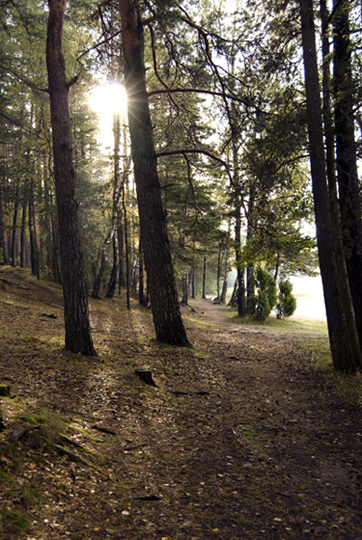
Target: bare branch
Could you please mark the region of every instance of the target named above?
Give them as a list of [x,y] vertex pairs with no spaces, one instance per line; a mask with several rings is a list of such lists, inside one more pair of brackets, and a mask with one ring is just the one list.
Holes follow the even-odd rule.
[[203,216],[203,212],[200,209],[197,204],[195,192],[191,176],[191,164],[186,154],[184,153],[183,152],[183,156],[187,164],[188,172],[188,180],[191,190],[194,203],[194,205],[196,212],[202,216]]
[[[159,73],[157,65],[156,51],[155,44],[155,38],[153,28],[151,24],[147,24],[148,28],[150,32],[151,42],[151,46],[153,62],[154,70],[156,78],[165,89],[166,93],[168,89],[167,85],[162,79]],[[177,110],[178,110],[178,106],[177,105],[171,96],[169,95],[171,101]],[[169,91],[168,94],[170,94]]]
[[78,80],[79,76],[77,75],[75,76],[67,83],[67,87],[69,88],[75,84]]

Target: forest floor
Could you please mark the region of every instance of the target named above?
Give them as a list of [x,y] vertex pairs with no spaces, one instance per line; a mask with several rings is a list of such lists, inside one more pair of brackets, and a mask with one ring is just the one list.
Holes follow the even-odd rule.
[[[362,421],[361,400],[347,388],[362,384],[359,377],[336,380],[311,367],[312,347],[326,347],[326,335],[312,325],[299,331],[243,324],[230,318],[230,311],[209,301],[195,300],[182,310],[192,349],[182,349],[164,345],[154,341],[151,312],[133,303],[131,311],[124,310],[124,299],[91,301],[91,321],[98,357],[91,359],[65,352],[61,290],[58,286],[32,278],[27,270],[0,268],[0,382],[10,386],[10,397],[0,398],[0,538],[4,540],[103,540],[178,540],[289,539],[358,540],[362,533]],[[135,369],[151,369],[156,388],[148,385],[135,375]]]

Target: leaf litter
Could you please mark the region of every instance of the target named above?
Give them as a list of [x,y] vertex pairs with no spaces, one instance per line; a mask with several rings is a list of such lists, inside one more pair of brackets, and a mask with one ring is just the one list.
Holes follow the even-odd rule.
[[[117,539],[138,540],[215,539],[358,539],[362,527],[361,510],[361,449],[362,417],[359,399],[342,395],[330,381],[304,368],[310,358],[303,335],[283,334],[228,321],[221,307],[198,299],[182,310],[193,349],[179,349],[155,342],[150,311],[134,304],[128,313],[123,297],[91,302],[91,321],[98,358],[90,359],[64,351],[62,299],[60,287],[32,279],[27,270],[0,268],[0,355],[0,383],[10,388],[10,394],[0,398],[1,429],[0,438],[0,528],[5,539],[52,540],[71,538],[76,540]],[[157,387],[148,386],[136,375],[135,370],[151,371]]]

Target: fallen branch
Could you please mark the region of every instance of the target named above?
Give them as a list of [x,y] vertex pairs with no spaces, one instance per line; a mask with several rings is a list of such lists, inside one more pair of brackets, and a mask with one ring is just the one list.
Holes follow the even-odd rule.
[[66,450],[62,447],[53,443],[50,442],[50,446],[60,455],[67,455],[70,460],[78,462],[89,467],[93,467],[93,466],[75,454]]
[[128,451],[143,447],[148,446],[148,444],[146,443],[143,443],[139,444],[131,446],[124,448],[124,451]]
[[92,429],[95,429],[102,432],[114,435],[116,435],[116,432],[113,431],[106,428],[101,427],[96,425],[91,426]]
[[148,495],[150,496],[135,497],[133,498],[134,500],[147,501],[158,501],[162,499],[162,498],[156,495]]

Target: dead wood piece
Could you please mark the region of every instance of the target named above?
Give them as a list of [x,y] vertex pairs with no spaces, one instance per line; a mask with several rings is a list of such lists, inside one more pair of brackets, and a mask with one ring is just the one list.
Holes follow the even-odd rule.
[[9,439],[11,443],[19,441],[26,433],[28,431],[22,426],[20,427],[12,433]]
[[169,392],[173,394],[176,396],[183,396],[198,395],[203,396],[208,395],[211,393],[207,391],[188,392],[178,391],[171,391]]
[[53,314],[49,314],[49,315],[45,313],[44,313],[39,316],[43,317],[47,317],[53,319],[57,319],[57,316]]
[[92,429],[95,429],[102,432],[114,435],[116,435],[116,432],[113,431],[106,428],[101,427],[96,425],[91,426]]
[[162,498],[156,495],[148,495],[150,496],[134,497],[134,500],[147,501],[158,501],[162,499]]
[[157,387],[157,386],[153,380],[151,371],[149,370],[143,370],[137,369],[136,368],[135,373],[142,381],[151,386]]
[[131,446],[124,448],[124,451],[128,451],[143,447],[148,446],[148,444],[146,443],[143,443],[139,444]]
[[93,467],[90,464],[75,454],[66,450],[62,447],[58,445],[54,444],[51,443],[51,447],[60,455],[67,455],[70,460],[78,462],[89,467]]

